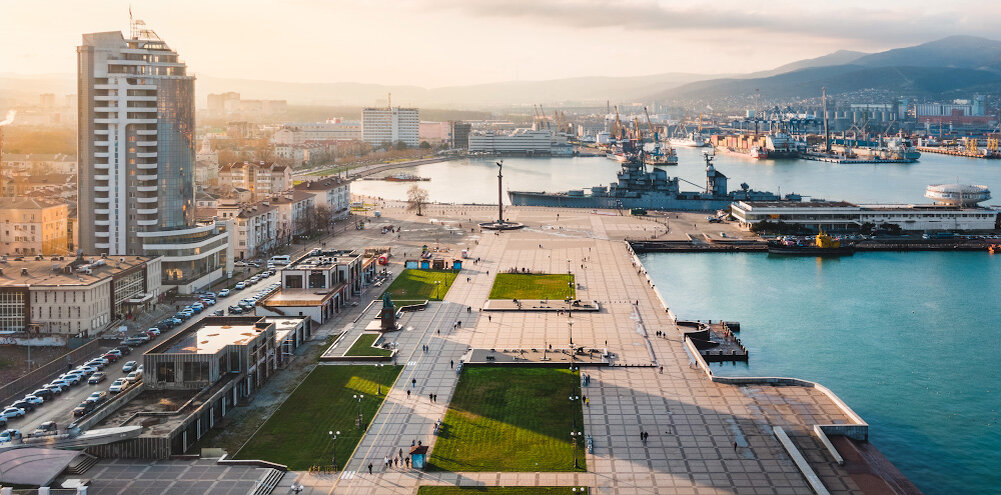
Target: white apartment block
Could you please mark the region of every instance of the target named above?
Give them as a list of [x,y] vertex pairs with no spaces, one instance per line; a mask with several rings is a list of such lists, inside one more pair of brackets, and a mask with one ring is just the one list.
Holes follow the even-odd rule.
[[275,132],[272,138],[272,142],[277,145],[289,145],[298,146],[310,143],[319,143],[332,144],[338,142],[360,140],[362,136],[362,123],[357,121],[343,121],[339,119],[330,119],[324,122],[310,122],[284,123],[281,128]]
[[387,144],[393,145],[401,141],[411,148],[419,145],[419,128],[420,124],[418,108],[408,108],[396,107],[394,108],[365,108],[362,112],[362,140],[374,146],[381,146]]

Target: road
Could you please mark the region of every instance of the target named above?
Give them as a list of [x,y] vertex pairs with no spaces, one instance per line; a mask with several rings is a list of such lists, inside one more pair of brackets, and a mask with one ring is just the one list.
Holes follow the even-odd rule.
[[[133,359],[141,365],[143,354],[152,347],[170,336],[185,330],[216,310],[223,310],[260,290],[268,284],[279,281],[280,272],[261,280],[257,284],[240,291],[234,291],[231,295],[218,299],[216,304],[197,314],[181,325],[163,333],[154,340],[137,347],[128,355],[106,366],[103,371],[107,374],[107,379],[96,385],[81,383],[60,394],[53,397],[22,418],[9,420],[8,428],[18,429],[24,434],[32,433],[41,423],[54,420],[61,429],[75,420],[71,412],[87,397],[95,391],[107,391],[109,386],[117,379],[128,375],[122,371],[123,364]],[[109,345],[104,351],[111,350]],[[109,393],[109,399],[114,395]]]

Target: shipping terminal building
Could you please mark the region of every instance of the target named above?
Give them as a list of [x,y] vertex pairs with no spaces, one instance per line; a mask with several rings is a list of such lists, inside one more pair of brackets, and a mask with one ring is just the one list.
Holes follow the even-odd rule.
[[990,192],[985,186],[975,185],[945,184],[928,186],[925,196],[934,200],[934,204],[874,204],[868,205],[837,201],[788,202],[782,201],[741,201],[732,203],[731,212],[743,228],[749,228],[763,222],[781,223],[800,226],[816,231],[821,230],[829,232],[857,232],[862,225],[870,224],[878,228],[883,226],[896,225],[903,231],[921,232],[930,231],[989,231],[997,229],[999,208],[995,206],[983,207],[978,204],[991,198]]

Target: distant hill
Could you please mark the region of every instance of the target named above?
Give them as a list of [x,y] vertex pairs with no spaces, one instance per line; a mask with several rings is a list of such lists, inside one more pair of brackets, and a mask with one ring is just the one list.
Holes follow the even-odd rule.
[[969,36],[954,36],[919,45],[870,54],[847,51],[839,51],[822,57],[796,62],[768,71],[750,74],[748,78],[733,78],[699,81],[653,93],[647,98],[665,101],[709,101],[753,96],[759,89],[762,97],[784,99],[816,96],[822,87],[826,87],[829,94],[833,94],[873,89],[924,95],[934,95],[955,91],[981,91],[998,87],[1001,82],[1001,41]]
[[803,69],[765,78],[741,79],[722,79],[692,83],[652,96],[659,99],[700,100],[712,101],[727,98],[751,97],[759,90],[761,96],[767,98],[804,98],[818,96],[821,87],[826,87],[829,95],[868,89],[886,90],[914,94],[929,95],[1001,82],[1001,74],[983,70],[934,67],[862,67],[857,64]]
[[852,62],[852,64],[873,67],[907,66],[920,67],[943,67],[977,69],[998,70],[1001,63],[1001,41],[971,36],[952,36],[939,40],[910,47],[899,48],[863,56]]
[[864,52],[845,50],[838,50],[838,51],[819,57],[802,60],[783,65],[771,70],[757,72],[749,74],[744,78],[755,78],[766,77],[791,72],[802,69],[852,64],[856,60],[868,54]]

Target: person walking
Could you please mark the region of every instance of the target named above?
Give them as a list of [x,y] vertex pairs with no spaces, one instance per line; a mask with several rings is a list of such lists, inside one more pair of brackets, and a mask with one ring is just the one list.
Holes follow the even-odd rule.
[[406,392],[407,394],[409,400],[411,394],[411,390],[408,389]]
[[416,380],[414,377],[412,380],[412,387],[415,388],[416,386]]
[[453,369],[454,367],[454,360],[450,360],[450,369]]
[[368,466],[367,465],[370,475],[373,474],[373,464],[371,463],[369,463]]

